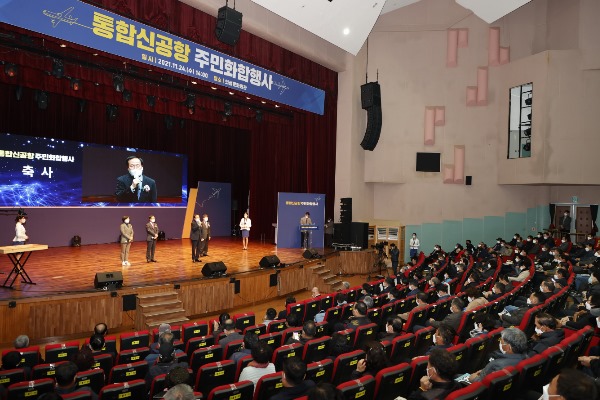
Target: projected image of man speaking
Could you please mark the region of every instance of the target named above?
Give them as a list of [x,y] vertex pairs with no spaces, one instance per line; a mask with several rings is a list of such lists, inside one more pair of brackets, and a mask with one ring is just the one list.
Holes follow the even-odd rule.
[[131,203],[157,203],[157,193],[156,182],[151,178],[143,174],[143,159],[136,156],[128,156],[126,161],[128,173],[117,178],[117,184],[115,194],[118,202]]

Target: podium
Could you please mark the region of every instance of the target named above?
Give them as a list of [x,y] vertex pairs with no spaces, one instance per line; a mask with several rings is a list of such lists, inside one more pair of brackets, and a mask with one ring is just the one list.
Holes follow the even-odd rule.
[[317,225],[313,224],[305,225],[306,224],[301,224],[300,223],[299,228],[301,235],[301,247],[305,249],[313,247],[312,244],[312,231],[315,231],[319,229]]

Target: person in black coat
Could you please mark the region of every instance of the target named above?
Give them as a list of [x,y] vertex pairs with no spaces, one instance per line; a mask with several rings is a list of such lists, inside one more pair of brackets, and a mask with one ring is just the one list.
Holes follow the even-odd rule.
[[561,342],[565,335],[563,330],[559,328],[557,330],[557,325],[558,321],[551,315],[543,312],[538,312],[535,317],[535,333],[532,337],[529,343],[529,349],[526,354],[531,357],[535,355],[540,354],[548,348]]
[[407,400],[444,399],[450,393],[460,388],[460,384],[456,383],[453,379],[457,371],[457,363],[455,357],[443,349],[433,349],[429,356],[426,373],[420,380],[420,387],[408,395]]

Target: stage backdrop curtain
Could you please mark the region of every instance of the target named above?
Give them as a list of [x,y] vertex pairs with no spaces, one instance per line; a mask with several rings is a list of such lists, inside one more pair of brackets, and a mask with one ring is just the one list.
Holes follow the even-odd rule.
[[[198,181],[232,182],[232,200],[237,201],[239,210],[246,209],[249,191],[252,223],[251,237],[274,237],[271,223],[276,221],[278,191],[326,193],[326,215],[333,217],[337,104],[337,73],[258,37],[243,31],[236,47],[221,44],[213,34],[217,19],[176,0],[145,1],[141,0],[104,0],[87,2],[171,32],[322,89],[326,91],[325,112],[322,116],[282,106],[283,115],[265,112],[262,124],[256,121],[254,109],[233,104],[234,117],[222,121],[223,99],[198,97],[195,115],[189,115],[183,104],[186,94],[167,85],[156,85],[134,79],[126,79],[125,87],[134,94],[128,103],[113,89],[111,68],[123,68],[123,59],[105,54],[93,59],[90,49],[72,44],[63,49],[52,38],[3,24],[2,29],[29,36],[56,52],[64,52],[66,59],[92,60],[103,67],[93,69],[74,62],[65,62],[65,75],[81,79],[81,89],[74,93],[67,79],[57,79],[47,73],[52,70],[52,57],[25,51],[6,51],[3,58],[19,65],[19,73],[14,79],[0,73],[0,106],[4,110],[0,118],[0,131],[10,133],[188,154],[188,187],[195,187]],[[49,91],[49,101],[47,110],[39,110],[34,100],[36,90]],[[119,106],[119,115],[115,121],[108,121],[105,110],[108,103]],[[149,106],[146,99],[149,94],[158,98],[154,107]],[[127,62],[139,69],[148,68],[142,64]],[[18,86],[22,86],[20,101],[15,94]],[[134,110],[141,110],[141,119],[137,120]]]

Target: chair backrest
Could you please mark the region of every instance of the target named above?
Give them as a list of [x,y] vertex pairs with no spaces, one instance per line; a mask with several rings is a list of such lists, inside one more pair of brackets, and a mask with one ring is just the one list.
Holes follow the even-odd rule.
[[127,364],[143,360],[150,354],[150,347],[141,347],[139,348],[131,349],[127,350],[123,350],[118,353],[117,358],[115,363],[116,365],[123,364]]
[[432,318],[439,321],[443,320],[450,312],[450,307],[451,303],[455,296],[450,296],[450,297],[438,302],[433,304],[429,314],[429,318]]
[[411,364],[410,362],[412,372],[411,376],[411,380],[409,384],[408,393],[411,393],[419,387],[420,381],[421,378],[426,375],[426,370],[429,358],[429,356],[418,356],[411,360]]
[[361,350],[355,350],[350,352],[339,355],[335,360],[332,381],[333,385],[337,385],[348,379],[352,372],[356,369],[356,365],[360,359],[364,358],[365,352]]
[[201,348],[209,347],[215,345],[215,338],[211,335],[207,336],[192,337],[187,341],[185,351],[190,359],[193,352]]
[[162,374],[154,377],[153,379],[150,387],[149,398],[152,399],[156,396],[157,397],[164,395],[165,390],[166,386],[166,378],[167,374]]
[[321,299],[319,298],[311,298],[304,301],[305,307],[305,311],[304,320],[314,320],[315,316],[321,309]]
[[228,360],[220,362],[214,362],[201,366],[196,375],[195,383],[194,387],[196,391],[200,391],[204,393],[209,393],[213,388],[224,385],[233,383],[237,380],[235,376],[236,370],[236,365],[234,361]]
[[328,336],[324,336],[324,337],[313,339],[305,343],[302,356],[302,360],[306,363],[310,363],[315,361],[319,361],[325,359],[329,353],[329,344],[332,339]]
[[130,399],[143,399],[147,397],[146,385],[144,379],[137,379],[132,381],[110,384],[103,387],[99,394],[99,400],[119,400],[127,398]]
[[105,379],[109,377],[111,369],[114,365],[113,357],[109,354],[94,354],[94,361],[93,368],[99,368],[103,370],[105,375]]
[[287,327],[286,322],[285,320],[274,320],[269,323],[267,327],[267,333],[272,333],[284,331]]
[[26,367],[32,367],[38,364],[41,360],[41,356],[39,346],[30,346],[26,348],[15,349],[15,348],[10,349],[6,349],[2,351],[2,356],[11,351],[18,351],[21,355],[21,366]]
[[378,325],[374,323],[372,323],[362,326],[358,326],[355,331],[354,348],[359,348],[366,342],[370,340],[376,340],[377,336],[378,329]]
[[398,314],[402,314],[408,312],[413,309],[416,305],[416,296],[410,296],[406,298],[397,302],[396,303],[396,307],[395,312]]
[[30,399],[34,399],[45,393],[50,392],[54,390],[55,383],[54,379],[46,378],[29,381],[23,381],[12,384],[7,388],[7,399],[13,400]]
[[426,327],[415,332],[415,341],[414,350],[412,354],[414,358],[416,356],[423,355],[426,351],[431,345],[434,332],[435,334],[435,328],[431,327]]
[[62,399],[65,400],[92,400],[92,393],[88,391],[78,391],[73,393],[67,394],[61,394]]
[[258,335],[260,335],[265,334],[267,330],[266,325],[262,324],[255,324],[257,325],[246,326],[248,327],[244,328],[243,333],[244,335],[249,332],[253,332]]
[[238,339],[240,340],[234,340],[226,344],[224,349],[223,350],[223,360],[228,360],[234,353],[239,351],[243,346],[243,339]]
[[316,331],[315,338],[318,338],[329,335],[329,330],[328,323],[324,321],[316,323],[315,322]]
[[466,361],[463,365],[464,372],[472,373],[482,369],[487,362],[488,349],[490,345],[489,339],[486,334],[483,334],[469,339],[465,342],[467,349]]
[[69,342],[54,344],[49,344],[45,346],[45,359],[46,363],[55,363],[61,361],[67,361],[71,359],[79,350],[79,341],[69,341]]
[[232,384],[225,385],[214,388],[208,395],[207,400],[219,400],[242,399],[253,399],[254,385],[251,381],[243,381]]
[[392,351],[390,357],[390,361],[395,364],[402,362],[409,362],[413,355],[414,346],[415,342],[415,335],[412,333],[407,333],[396,337],[392,341]]
[[366,310],[367,311],[367,315],[369,319],[372,323],[374,323],[379,326],[381,322],[382,318],[382,313],[381,308],[377,307]]
[[547,360],[546,365],[544,371],[544,376],[542,384],[544,385],[549,383],[553,377],[557,375],[563,367],[566,360],[564,351],[558,346],[553,346],[546,349],[542,354]]
[[120,351],[137,348],[144,347],[149,347],[149,330],[143,330],[130,333],[122,333],[119,338],[120,346]]
[[[100,352],[101,353],[108,353],[113,355],[117,354],[117,347],[116,343],[117,339],[116,335],[108,335],[104,337],[105,341],[105,343],[103,347]],[[90,338],[86,338],[84,343],[87,345],[89,344]]]
[[276,348],[277,348],[282,345],[283,333],[284,332],[275,332],[271,333],[267,333],[259,336],[259,341],[262,341],[269,345],[273,350],[274,352]]
[[488,388],[488,393],[485,398],[486,400],[509,399],[513,398],[516,393],[517,386],[518,374],[514,367],[509,367],[499,371],[495,371],[484,377],[482,383]]
[[534,317],[542,308],[542,304],[531,308],[526,311],[522,318],[519,327],[520,331],[521,330],[525,333],[528,338],[534,333],[535,325],[534,321]]
[[290,327],[292,328],[287,328],[283,333],[282,344],[283,344],[287,343],[290,338],[292,337],[294,332],[298,332],[300,334],[303,328],[301,327]]
[[276,372],[270,374],[264,375],[258,380],[256,386],[253,399],[256,400],[268,399],[275,395],[283,388],[282,377],[282,372]]
[[308,364],[305,379],[314,381],[316,383],[325,382],[329,383],[333,375],[333,371],[334,363],[331,359],[327,358],[320,361],[313,362]]
[[251,326],[255,325],[255,313],[253,312],[249,312],[247,313],[235,314],[232,318],[235,324],[236,329],[238,329],[243,332],[245,328]]
[[[174,340],[181,340],[182,336],[181,331],[181,326],[178,326],[175,325],[171,326],[171,332],[173,335]],[[158,328],[154,328],[151,333],[153,342],[157,342],[159,338],[159,330]]]
[[287,315],[294,314],[296,315],[298,319],[298,323],[301,324],[304,322],[305,306],[304,302],[299,302],[297,303],[293,303],[286,305]]
[[25,372],[23,368],[19,368],[15,369],[5,370],[0,370],[0,385],[7,387],[12,384],[24,381],[26,380]]
[[418,310],[414,310],[409,313],[408,318],[404,325],[403,329],[405,332],[409,332],[413,331],[413,327],[417,325],[423,326],[428,318],[429,313],[433,306],[429,305],[422,309]]
[[467,354],[467,346],[463,343],[452,346],[446,350],[454,356],[457,364],[457,371],[463,371],[465,363],[469,363],[466,356]]
[[90,387],[95,393],[99,393],[101,389],[105,383],[105,375],[103,369],[92,369],[94,370],[82,371],[78,372],[75,379],[77,387]]
[[272,357],[272,361],[275,366],[277,371],[281,371],[282,369],[283,361],[288,358],[296,356],[301,357],[303,349],[303,345],[299,343],[292,343],[294,344],[279,346],[274,352]]
[[409,364],[405,362],[380,370],[375,377],[376,383],[375,398],[379,400],[394,400],[397,396],[408,397],[408,387],[410,382],[412,370]]
[[235,381],[238,381],[242,370],[251,362],[253,361],[253,359],[251,355],[246,355],[239,359],[236,364]]
[[212,345],[214,346],[203,347],[196,350],[192,353],[189,364],[195,375],[201,366],[214,362],[222,360],[223,356],[223,348],[219,345]]
[[446,400],[478,400],[487,390],[486,386],[480,382],[476,382],[472,384],[463,388],[450,393],[446,398]]
[[337,387],[342,393],[344,400],[350,400],[357,399],[372,400],[374,399],[376,383],[374,378],[370,375],[366,375],[358,379],[345,382],[338,385]]
[[322,295],[320,300],[321,302],[320,310],[326,310],[333,306],[334,302],[334,296],[332,295]]
[[148,363],[145,361],[140,361],[130,364],[116,365],[112,368],[109,377],[109,383],[119,383],[132,381],[138,379],[144,379],[149,369]]
[[533,390],[541,392],[544,375],[543,373],[546,365],[547,359],[544,355],[539,354],[525,359],[517,364],[516,368],[519,373],[519,388],[524,389]]
[[324,321],[326,321],[329,323],[335,323],[340,321],[342,316],[343,311],[343,307],[339,306],[334,306],[336,307],[331,307],[326,310],[325,312]]
[[458,343],[464,343],[470,336],[470,332],[474,327],[475,322],[474,319],[478,312],[477,310],[471,310],[463,313],[457,330],[456,329],[456,334],[458,338]]
[[195,322],[186,323],[182,325],[182,338],[183,342],[187,344],[190,339],[194,337],[198,337],[207,336],[209,331],[208,327],[208,323],[205,321],[193,321]]
[[51,363],[39,364],[35,366],[31,369],[31,378],[33,379],[50,378],[55,379],[56,368],[61,364],[65,363],[67,361],[62,361],[57,363]]

